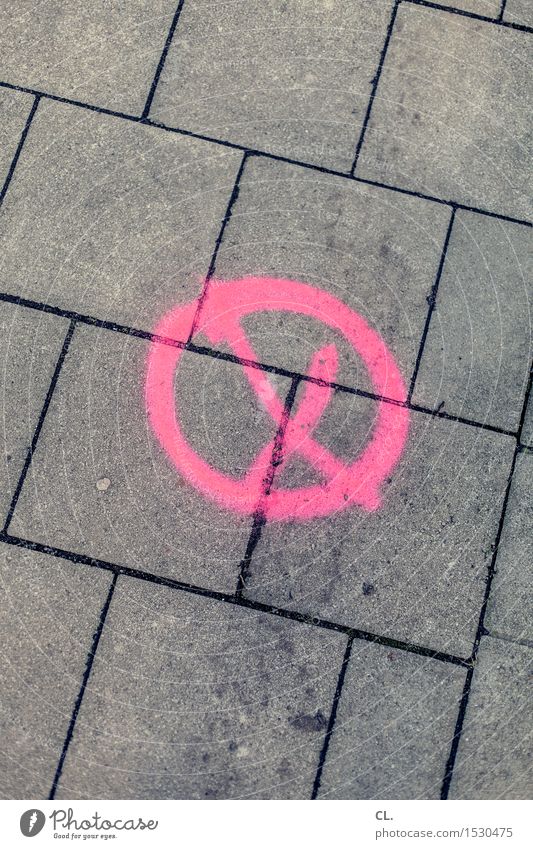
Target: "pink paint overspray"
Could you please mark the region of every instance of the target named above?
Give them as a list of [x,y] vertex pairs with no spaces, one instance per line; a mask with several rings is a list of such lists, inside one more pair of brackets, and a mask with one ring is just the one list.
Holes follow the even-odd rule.
[[[374,511],[381,505],[380,486],[396,465],[403,451],[407,437],[409,417],[406,407],[384,401],[377,401],[377,414],[369,442],[354,462],[347,464],[314,440],[313,433],[331,397],[332,387],[306,381],[302,399],[295,413],[288,421],[284,437],[282,465],[295,453],[301,454],[323,474],[324,482],[313,486],[294,489],[276,488],[275,483],[263,507],[267,519],[302,521],[324,516],[357,505],[367,511]],[[265,311],[285,311],[309,316],[342,333],[361,358],[369,373],[375,395],[402,401],[406,396],[405,385],[394,359],[381,337],[367,325],[363,318],[329,293],[301,282],[277,278],[249,277],[230,281],[210,281],[195,334],[203,333],[214,346],[226,342],[238,358],[252,362],[258,359],[239,322],[248,314]],[[273,440],[263,447],[244,476],[239,479],[226,475],[211,466],[190,447],[181,430],[174,392],[174,374],[183,352],[182,348],[153,341],[150,347],[145,392],[148,417],[156,436],[180,475],[207,497],[228,510],[251,515],[256,511],[262,492],[264,473],[274,449]],[[156,336],[180,341],[188,337],[199,302],[195,301],[175,308],[165,315],[154,330]],[[250,385],[274,420],[279,424],[284,402],[278,397],[265,373],[254,367],[241,365]],[[334,382],[337,366],[337,352],[334,345],[329,345],[314,354],[308,376]]]

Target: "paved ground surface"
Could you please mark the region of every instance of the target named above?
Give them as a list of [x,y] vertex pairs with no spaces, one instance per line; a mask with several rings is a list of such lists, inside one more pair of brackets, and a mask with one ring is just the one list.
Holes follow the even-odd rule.
[[[533,463],[533,402],[531,398],[529,132],[532,0],[463,0],[439,4],[414,0],[216,0],[102,2],[20,0],[4,4],[0,40],[0,335],[2,436],[0,565],[2,604],[1,794],[7,798],[527,798],[533,790],[531,721],[533,640],[531,475]],[[225,329],[236,293],[213,307],[220,282],[253,275],[302,281],[358,313],[382,341],[366,361],[345,337],[341,324],[323,322],[319,314],[281,311],[252,283],[260,307],[243,317],[237,337]],[[177,469],[155,433],[165,410],[176,418],[188,446],[207,463],[198,474],[190,457]],[[374,474],[408,422],[407,442],[397,464],[380,480],[378,510],[364,508]],[[349,465],[355,464],[331,510],[304,520]],[[385,345],[399,370],[399,382],[388,367],[377,392],[374,372]],[[158,324],[171,309],[187,303],[177,324]],[[366,466],[355,463],[378,433],[380,437]],[[171,365],[166,397],[157,358]],[[284,519],[274,512],[284,499],[295,507]],[[155,387],[148,419],[145,382]],[[225,475],[201,491],[213,469]]]

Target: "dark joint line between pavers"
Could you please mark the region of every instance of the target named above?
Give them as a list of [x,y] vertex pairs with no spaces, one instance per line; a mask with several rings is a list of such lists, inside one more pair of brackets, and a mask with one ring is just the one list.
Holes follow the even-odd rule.
[[79,712],[96,654],[111,602],[119,575],[115,573],[113,577],[107,597],[101,611],[97,627],[94,633],[91,647],[88,654],[81,686],[76,699],[65,739],[48,798],[54,800],[63,769],[66,756],[71,742]]
[[503,0],[498,17],[494,18],[476,13],[452,7],[442,5],[438,3],[427,0],[399,0],[412,5],[420,6],[476,20],[511,29],[528,33],[533,33],[533,28],[519,23],[504,21],[503,16],[505,10],[506,0]]
[[[471,660],[472,665],[467,674],[449,757],[447,763],[441,791],[441,799],[447,799],[449,794],[458,750],[464,726],[464,722],[469,700],[474,668],[476,663],[481,639],[485,632],[484,621],[488,602],[495,573],[500,541],[503,529],[516,462],[519,451],[518,441],[513,455],[493,549],[493,553],[488,571],[484,596],[481,607]],[[531,372],[530,374],[529,383],[522,406],[518,435],[520,435],[525,418],[529,395],[531,390]]]
[[19,159],[31,125],[37,109],[40,99],[40,95],[36,95],[23,130],[16,150],[12,160],[5,180],[0,193],[0,207],[1,207],[10,184],[17,164]]
[[533,641],[525,638],[518,638],[505,632],[501,632],[493,629],[488,630],[484,628],[483,631],[483,636],[485,636],[515,645],[519,645],[533,649]]
[[146,102],[141,117],[142,120],[148,117],[156,90],[173,38],[184,3],[184,0],[180,1],[174,14],[161,56],[159,60]]
[[345,634],[350,637],[404,651],[466,668],[472,666],[472,659],[453,655],[416,644],[410,643],[337,623],[315,616],[263,603],[244,596],[238,596],[189,584],[178,580],[153,574],[136,568],[119,565],[103,560],[19,537],[8,533],[0,532],[0,542],[67,560],[72,563],[101,569],[136,579],[201,596],[319,628]]
[[34,454],[36,450],[39,438],[46,416],[59,376],[62,366],[70,344],[74,331],[76,325],[76,321],[71,321],[62,346],[51,380],[44,403],[41,410],[32,441],[27,453],[24,465],[11,501],[6,520],[3,529],[3,533],[7,533],[11,521],[19,498]]
[[503,21],[503,17],[504,15],[507,2],[507,0],[501,0],[501,5],[500,12],[498,17],[498,21],[501,22]]
[[67,98],[26,87],[0,81],[0,87],[31,94],[39,98],[43,98],[95,112],[108,115],[180,135],[205,141],[246,153],[250,156],[255,156],[282,162],[326,174],[339,177],[363,184],[448,206],[454,206],[459,210],[470,211],[478,214],[529,227],[533,226],[531,221],[513,217],[458,202],[458,201],[440,198],[417,191],[361,177],[337,170],[264,151],[180,128],[171,127],[156,121]]

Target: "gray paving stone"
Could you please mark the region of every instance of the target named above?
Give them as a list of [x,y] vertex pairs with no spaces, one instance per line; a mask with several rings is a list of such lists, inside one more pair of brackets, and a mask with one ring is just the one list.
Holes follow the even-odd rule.
[[111,574],[0,543],[0,622],[2,649],[0,676],[2,699],[0,722],[2,745],[0,749],[0,796],[5,799],[39,799],[48,797],[82,679],[93,636],[111,581]]
[[33,103],[34,99],[31,95],[0,88],[0,191],[3,186],[9,170]]
[[533,691],[530,684],[533,671],[533,649],[523,646],[487,637],[482,639],[452,781],[450,799],[530,799],[533,791],[533,739],[530,720],[533,708]]
[[31,443],[68,327],[68,321],[49,315],[5,303],[0,303],[0,430],[2,447],[0,467],[0,524],[3,525]]
[[[207,499],[179,474],[152,432],[145,409],[144,390],[148,342],[121,334],[79,325],[66,358],[11,527],[10,532],[56,546],[218,590],[234,591],[251,528],[252,516],[233,512]],[[264,445],[273,437],[277,426],[258,403],[240,367],[188,352],[179,363],[176,380],[176,413],[186,439],[208,463],[230,476],[240,480]],[[284,378],[276,383],[283,399],[291,383]],[[259,492],[262,472],[256,486]]]
[[496,564],[496,573],[492,584],[485,621],[486,627],[492,632],[506,635],[512,638],[533,640],[533,599],[531,591],[533,580],[533,499],[531,485],[533,469],[533,453],[520,453],[517,457]]
[[92,0],[91,5],[79,0],[50,0],[36,5],[32,0],[17,0],[16,4],[11,4],[4,20],[0,40],[0,80],[120,111],[137,114],[142,112],[176,8],[176,0],[152,0],[147,8],[145,0],[130,0],[126,3],[110,3],[105,0]]
[[[251,274],[286,278],[307,283],[332,295],[360,314],[369,325],[379,333],[397,361],[407,388],[413,371],[428,309],[427,298],[434,283],[450,213],[448,209],[440,205],[286,164],[253,158],[245,166],[238,197],[217,258],[216,276],[228,279]],[[338,332],[313,319],[274,311],[270,314],[263,312],[245,319],[242,324],[260,360],[306,373],[312,356],[322,345],[335,343],[339,353],[338,382],[365,389],[372,388],[360,357]],[[392,386],[386,394],[395,395]]]
[[[485,590],[485,581],[495,539],[514,448],[513,438],[425,415],[413,413],[405,451],[397,467],[381,485],[382,506],[373,512],[366,512],[352,501],[367,485],[368,477],[358,474],[345,498],[352,505],[329,516],[291,523],[271,522],[264,528],[252,560],[246,593],[249,597],[397,639],[466,657],[471,653]],[[375,411],[374,402],[337,392],[314,434],[315,440],[344,462],[358,456],[369,441]],[[274,481],[274,489],[316,485],[325,478],[310,466],[296,476],[288,464]]]
[[343,635],[158,586],[119,578],[59,787],[58,798],[310,798],[346,643]]
[[200,292],[240,162],[240,153],[120,119],[43,100],[38,109],[3,207],[0,270],[2,289],[69,309],[151,330],[160,316],[178,302],[193,299]]
[[504,15],[504,20],[510,22],[516,23],[528,26],[533,28],[533,5],[531,4],[531,0],[507,0]]
[[460,212],[456,218],[434,312],[426,341],[413,397],[414,402],[436,409],[442,405],[445,412],[512,430],[518,430],[527,384],[533,343],[530,313],[533,301],[531,249],[531,231],[526,227],[480,216],[474,213]]
[[531,59],[531,43],[528,34],[466,17],[403,3],[399,10],[357,170],[359,176],[378,180],[518,218],[530,218],[528,137],[531,89],[527,72]]
[[338,708],[334,733],[331,740],[320,787],[319,799],[438,799],[453,735],[466,672],[463,668],[383,646],[355,641]]
[[393,7],[393,0],[374,0],[371,11],[364,0],[346,3],[341,0],[328,0],[320,4],[291,0],[250,0],[244,14],[241,4],[206,1],[185,4],[159,83],[150,116],[161,122],[251,147],[345,171],[350,170]]
[[523,444],[533,448],[533,393],[530,393],[530,395],[526,409],[525,417],[521,434],[521,440]]

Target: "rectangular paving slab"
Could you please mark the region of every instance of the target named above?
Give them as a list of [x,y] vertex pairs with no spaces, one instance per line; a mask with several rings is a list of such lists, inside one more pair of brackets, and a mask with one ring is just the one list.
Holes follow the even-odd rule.
[[130,324],[150,331],[161,315],[176,303],[191,300],[200,293],[241,160],[240,153],[131,122],[48,101],[40,102],[5,202],[1,227],[0,286],[4,291],[123,324]]
[[531,485],[533,470],[533,452],[518,453],[496,562],[496,572],[491,588],[485,622],[486,627],[492,632],[505,635],[515,639],[523,639],[533,641],[533,595],[531,591],[533,580],[533,499]]
[[353,645],[322,777],[318,799],[439,799],[466,673],[463,668],[418,655],[356,640]]
[[415,402],[434,409],[441,408],[448,413],[513,431],[518,429],[528,380],[533,341],[529,313],[533,302],[531,248],[531,230],[523,226],[460,211],[456,216],[434,310],[423,353],[413,396]]
[[359,176],[374,179],[514,217],[527,219],[532,215],[528,188],[530,155],[528,137],[531,90],[527,70],[531,61],[531,43],[527,33],[434,9],[403,3],[398,12],[356,172]]
[[393,0],[373,0],[371,10],[365,0],[327,0],[321,4],[290,0],[252,0],[246,4],[246,13],[240,4],[204,0],[184,5],[156,92],[150,117],[160,122],[224,140],[344,171],[350,170],[393,7]]
[[[273,491],[315,486],[314,492],[294,495],[302,500],[301,515],[308,517],[315,510],[320,516],[300,521],[267,523],[253,555],[246,584],[246,594],[252,598],[386,636],[466,657],[471,654],[515,444],[513,438],[419,413],[412,413],[406,447],[397,466],[388,471],[377,490],[382,503],[371,512],[358,505],[362,496],[375,492],[374,464],[396,434],[394,421],[371,449],[370,460],[349,470],[341,479],[344,490],[335,491],[336,476],[367,449],[374,432],[378,431],[378,411],[375,402],[336,392],[312,436],[317,446],[316,457],[304,457],[298,445],[275,479]],[[321,446],[341,462],[340,471],[324,469],[320,456]],[[296,397],[295,416],[302,396]],[[297,460],[296,473],[289,464]]]
[[[386,385],[384,394],[404,398],[411,379],[428,310],[428,297],[432,290],[451,212],[444,206],[294,166],[252,157],[245,165],[239,192],[217,259],[215,276],[226,280],[251,274],[299,281],[313,287],[312,296],[339,300],[379,334],[398,364],[406,387],[401,393]],[[274,311],[258,286],[258,312],[240,322],[260,361],[307,373],[312,356],[325,345],[336,344],[339,365],[332,380],[363,389],[374,388],[363,358],[345,338],[346,319],[324,299],[317,306],[318,319],[302,316],[296,302],[295,313]],[[366,357],[373,363],[372,353]]]
[[7,177],[23,131],[34,101],[31,95],[0,88],[0,192]]
[[[257,477],[243,490],[242,505],[238,489],[230,508],[211,499],[224,496],[226,479],[242,480],[263,448],[273,439],[277,426],[252,391],[240,366],[197,354],[185,353],[177,366],[174,392],[168,398],[161,387],[161,405],[172,404],[185,440],[207,466],[198,469],[188,455],[178,451],[183,459],[178,472],[149,425],[144,394],[149,343],[128,335],[78,325],[55,391],[34,457],[9,532],[55,546],[217,590],[233,591],[252,525],[252,517],[272,452],[264,458]],[[290,381],[281,377],[275,386],[283,398],[290,387]],[[209,468],[221,472],[210,486]],[[211,495],[201,494],[205,485]],[[164,351],[178,351],[165,345]]]
[[2,444],[0,463],[0,526],[4,523],[24,465],[69,325],[65,319],[26,309],[4,302],[0,302],[0,362],[1,366],[0,389],[0,429]]
[[110,573],[77,565],[42,554],[0,543],[0,623],[2,646],[2,660],[0,666],[0,683],[2,692],[0,768],[0,796],[4,799],[44,799],[49,794],[82,680],[93,637],[111,582]]
[[57,798],[168,798],[172,799],[257,798],[310,798],[346,644],[344,635],[144,582],[119,578],[59,785]]
[[0,80],[116,110],[137,114],[142,112],[172,20],[176,5],[175,0],[152,0],[148,8],[144,0],[130,0],[125,4],[94,0],[89,4],[80,0],[53,0],[44,4],[36,4],[31,0],[17,0],[17,4],[11,4],[0,34]]
[[533,690],[531,686],[533,671],[533,649],[529,647],[484,636],[481,643],[451,785],[450,799],[530,799],[533,789],[531,718],[533,707]]

